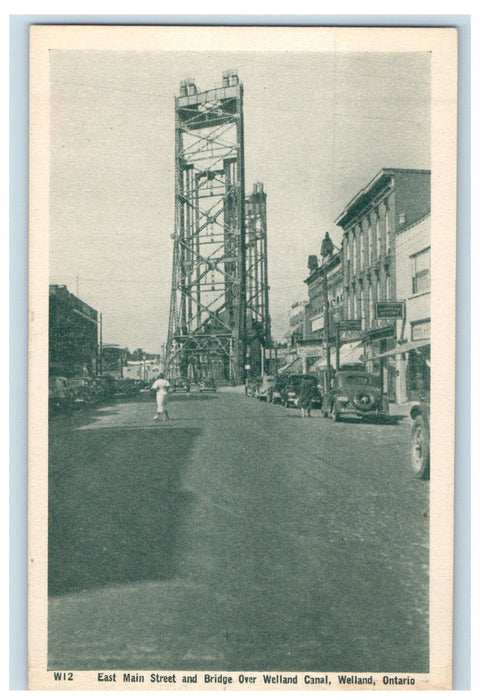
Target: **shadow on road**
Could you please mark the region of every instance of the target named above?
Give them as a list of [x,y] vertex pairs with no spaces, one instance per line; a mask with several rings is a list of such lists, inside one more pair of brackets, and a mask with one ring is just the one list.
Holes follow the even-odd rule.
[[160,580],[175,576],[176,564],[175,554],[180,548],[180,526],[191,497],[181,489],[182,474],[200,431],[196,429],[177,429],[173,431],[154,431],[92,428],[86,431],[66,429],[53,431],[50,435],[49,480],[49,594],[58,594],[116,583],[145,580]]

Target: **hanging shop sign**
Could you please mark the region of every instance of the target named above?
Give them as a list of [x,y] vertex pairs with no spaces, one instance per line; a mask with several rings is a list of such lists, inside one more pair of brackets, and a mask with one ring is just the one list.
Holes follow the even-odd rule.
[[430,338],[430,320],[427,320],[419,322],[411,322],[411,340],[414,341],[425,340]]
[[403,319],[405,316],[405,301],[386,301],[384,302],[375,302],[375,319]]
[[336,325],[337,330],[342,331],[360,331],[362,323],[361,319],[348,319],[337,322]]

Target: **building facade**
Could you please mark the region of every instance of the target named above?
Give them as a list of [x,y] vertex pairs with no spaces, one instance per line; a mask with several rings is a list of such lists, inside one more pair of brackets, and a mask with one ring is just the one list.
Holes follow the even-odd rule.
[[102,375],[108,375],[118,379],[124,378],[124,372],[127,365],[128,354],[128,349],[115,344],[106,343],[102,345],[99,370]]
[[335,323],[343,318],[343,302],[344,298],[342,260],[340,252],[335,252],[323,257],[319,266],[317,256],[313,255],[309,256],[309,267],[310,273],[305,281],[308,289],[308,301],[305,308],[305,340],[322,340],[325,336],[325,326],[326,320],[325,305],[328,301],[328,310],[329,336],[335,336]]
[[376,302],[400,300],[397,288],[397,241],[400,234],[430,213],[430,171],[384,168],[349,202],[335,223],[343,229],[342,252],[343,280],[343,307],[345,319],[355,319],[360,320],[364,345],[364,356],[369,370],[380,374],[384,389],[391,399],[395,399],[397,391],[397,370],[391,363],[383,361],[383,356],[397,346],[397,321],[376,318]]
[[69,378],[77,376],[95,376],[97,372],[98,356],[98,312],[69,291],[65,285],[49,285],[49,370],[50,376],[61,376]]
[[397,396],[400,402],[404,402],[427,398],[430,384],[430,256],[431,234],[431,216],[427,215],[415,224],[402,230],[397,236],[396,245],[397,256],[396,273],[396,285],[398,298],[405,300],[405,321],[397,321],[397,350],[402,350],[393,356],[397,373]]
[[289,325],[288,338],[290,346],[294,347],[298,341],[302,341],[306,336],[307,331],[306,322],[306,310],[307,302],[303,300],[301,301],[297,301],[292,304],[289,310]]

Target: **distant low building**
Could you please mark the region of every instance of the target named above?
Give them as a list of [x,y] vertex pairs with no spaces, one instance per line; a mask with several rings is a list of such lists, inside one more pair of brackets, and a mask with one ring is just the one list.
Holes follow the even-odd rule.
[[124,369],[127,365],[128,349],[115,344],[103,344],[102,347],[101,356],[100,371],[102,375],[109,375],[117,379],[120,379],[124,377]]
[[146,382],[153,381],[163,369],[163,364],[158,356],[156,359],[134,360],[128,360],[126,364],[123,368],[123,378],[128,378]]
[[50,376],[63,376],[67,378],[77,376],[93,376],[97,373],[98,359],[98,312],[69,291],[65,285],[55,285],[49,285],[49,370]]

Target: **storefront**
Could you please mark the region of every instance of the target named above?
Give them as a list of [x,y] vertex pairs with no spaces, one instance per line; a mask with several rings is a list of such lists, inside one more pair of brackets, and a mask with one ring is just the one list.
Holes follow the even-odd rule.
[[388,325],[370,330],[364,333],[366,364],[367,371],[380,377],[383,388],[383,392],[387,394],[388,398],[392,401],[397,400],[396,391],[396,385],[397,369],[394,357],[396,344],[396,325],[393,323]]

